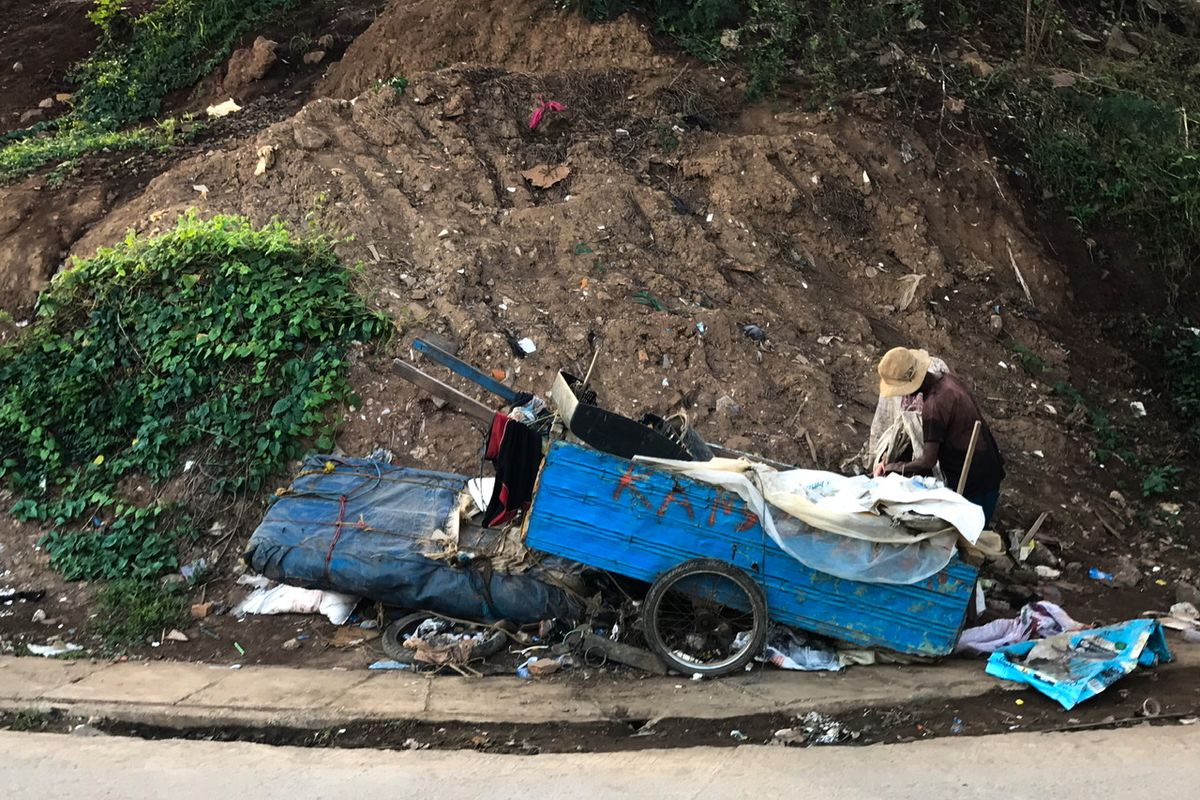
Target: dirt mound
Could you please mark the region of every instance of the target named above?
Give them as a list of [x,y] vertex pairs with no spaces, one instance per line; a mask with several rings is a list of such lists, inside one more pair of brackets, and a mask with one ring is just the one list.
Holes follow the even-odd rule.
[[318,89],[329,97],[350,98],[369,88],[373,82],[399,76],[404,77],[461,62],[477,63],[524,71],[540,71],[611,67],[642,68],[665,65],[669,60],[655,52],[645,28],[628,15],[610,23],[593,24],[577,14],[560,11],[544,0],[514,0],[476,5],[441,2],[437,0],[394,0],[365,33],[357,38]]
[[[1051,313],[1067,296],[1063,275],[1029,238],[980,157],[965,158],[941,176],[916,135],[885,123],[796,113],[731,117],[738,105],[725,85],[712,75],[613,70],[534,76],[483,69],[453,69],[417,77],[404,96],[385,86],[349,101],[323,100],[232,148],[193,158],[152,181],[145,193],[110,215],[78,243],[79,254],[110,242],[130,227],[146,230],[189,207],[318,225],[343,235],[342,254],[365,265],[366,292],[405,329],[434,328],[459,340],[465,358],[485,368],[507,370],[518,388],[545,392],[559,367],[586,369],[591,341],[599,339],[598,383],[604,401],[629,415],[684,409],[707,436],[791,462],[837,468],[858,452],[874,408],[873,363],[892,344],[922,342],[970,378],[981,395],[1007,398],[994,409],[998,434],[1016,463],[1031,463],[1033,449],[1062,465],[1080,462],[1084,449],[1044,412],[1027,415],[1046,396],[1015,371],[995,366],[1012,355],[987,327],[991,307],[1020,306],[1022,295],[1006,254],[1010,245],[1043,309]],[[429,464],[467,469],[476,459],[475,433],[450,413],[413,413],[423,396],[389,375],[385,358],[355,368],[369,406],[352,414],[341,444],[356,451],[379,444]],[[569,165],[570,177],[548,190],[532,189],[520,172],[540,163]],[[540,94],[567,105],[546,130],[529,131],[525,120]],[[1038,324],[1010,314],[1009,327],[1028,343],[1045,341]],[[524,361],[513,356],[508,336],[533,337],[539,350]],[[261,176],[253,175],[263,147],[273,148],[272,166]],[[758,344],[743,331],[746,324],[761,326],[768,338]]]

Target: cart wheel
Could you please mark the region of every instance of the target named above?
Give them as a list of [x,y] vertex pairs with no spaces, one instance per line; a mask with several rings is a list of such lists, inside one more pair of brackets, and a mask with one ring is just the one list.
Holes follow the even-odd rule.
[[[446,619],[437,614],[428,612],[417,612],[405,616],[391,623],[384,629],[380,638],[382,649],[392,659],[405,664],[413,664],[416,651],[404,646],[404,641],[409,638],[421,623],[428,619],[435,618]],[[471,660],[485,659],[499,652],[505,644],[506,634],[499,629],[491,631],[487,637],[473,646],[470,656]]]
[[768,620],[765,598],[761,587],[742,570],[718,559],[693,559],[678,565],[657,577],[646,597],[644,615],[647,642],[669,667],[685,675],[719,676],[740,670],[762,650],[766,639]]

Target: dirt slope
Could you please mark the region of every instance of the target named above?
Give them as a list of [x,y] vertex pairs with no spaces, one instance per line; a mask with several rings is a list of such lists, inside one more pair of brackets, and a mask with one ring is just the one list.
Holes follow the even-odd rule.
[[329,96],[350,99],[377,81],[443,67],[460,62],[501,66],[516,70],[536,71],[612,67],[641,68],[664,65],[671,60],[656,53],[643,26],[628,15],[610,23],[592,24],[580,15],[560,13],[549,0],[507,0],[501,3],[462,4],[432,0],[393,0],[374,25],[352,43],[343,60],[333,67],[320,89]]

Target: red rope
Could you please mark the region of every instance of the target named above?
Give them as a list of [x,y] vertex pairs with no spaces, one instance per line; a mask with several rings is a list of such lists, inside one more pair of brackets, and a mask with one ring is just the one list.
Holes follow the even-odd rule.
[[339,512],[336,524],[336,530],[325,558],[324,568],[324,572],[326,580],[330,579],[331,560],[336,546],[342,533],[345,513],[347,505],[347,498],[344,494],[339,497]]

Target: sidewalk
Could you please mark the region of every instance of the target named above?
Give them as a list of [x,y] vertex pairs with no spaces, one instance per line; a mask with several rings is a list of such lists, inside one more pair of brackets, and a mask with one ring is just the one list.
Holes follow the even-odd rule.
[[[1003,685],[985,673],[983,660],[950,660],[935,666],[879,666],[851,668],[842,673],[793,673],[763,669],[728,678],[700,682],[677,677],[586,681],[569,673],[553,679],[427,677],[398,672],[319,670],[249,666],[239,669],[187,662],[68,662],[29,657],[0,657],[0,711],[59,710],[72,714],[175,727],[228,725],[322,727],[354,721],[406,720],[530,724],[672,718],[723,719],[765,714],[802,714],[813,709],[826,712],[937,699],[952,700],[982,695]],[[1200,667],[1200,647],[1175,644],[1176,661],[1160,670],[1190,670]]]

